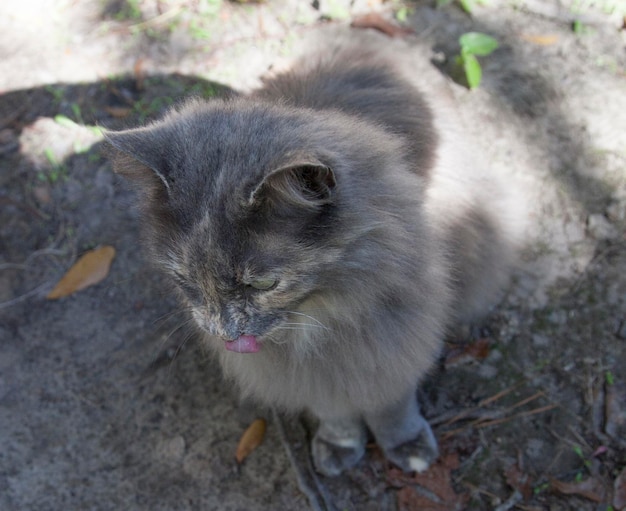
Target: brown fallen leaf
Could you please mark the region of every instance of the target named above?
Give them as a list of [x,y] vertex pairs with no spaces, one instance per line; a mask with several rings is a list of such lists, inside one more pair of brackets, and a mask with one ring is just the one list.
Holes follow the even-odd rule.
[[604,501],[606,494],[606,489],[601,481],[595,478],[591,477],[579,482],[568,482],[557,480],[551,480],[551,487],[555,490],[563,494],[581,496],[595,502],[599,503]]
[[266,430],[266,419],[260,418],[252,422],[248,428],[244,432],[239,441],[235,456],[237,463],[241,464],[249,455],[253,451],[261,444],[264,438]]
[[[442,457],[425,472],[412,474],[405,474],[398,469],[390,469],[388,475],[388,481],[392,487],[400,488],[397,495],[397,503],[399,511],[459,511],[464,509],[468,498],[468,494],[458,494],[452,486],[451,471],[460,467],[457,453],[451,453]],[[422,487],[422,491],[417,490],[416,486]]]
[[531,43],[544,46],[548,46],[556,44],[559,40],[559,36],[553,34],[545,35],[525,34],[521,34],[521,39]]
[[67,296],[92,285],[99,283],[108,275],[110,267],[116,253],[114,247],[110,246],[103,246],[86,253],[71,267],[47,296],[46,299],[57,299]]
[[626,468],[624,468],[617,477],[614,483],[613,506],[616,511],[621,511],[626,510]]
[[529,475],[521,470],[518,463],[513,463],[505,472],[506,483],[514,489],[519,491],[525,501],[529,499],[532,495],[532,491],[533,491]]
[[131,107],[109,106],[103,108],[108,114],[115,118],[123,118],[129,115],[132,111]]
[[369,28],[377,30],[391,37],[401,37],[414,33],[410,28],[397,25],[387,20],[377,13],[369,13],[354,18],[351,24],[351,27],[360,29]]
[[144,89],[145,74],[144,65],[144,59],[138,58],[135,62],[133,67],[133,71],[135,79],[136,87],[138,91],[143,91]]
[[470,344],[465,345],[451,351],[447,355],[444,362],[446,368],[452,368],[476,360],[483,360],[490,354],[490,340],[487,338],[480,338]]

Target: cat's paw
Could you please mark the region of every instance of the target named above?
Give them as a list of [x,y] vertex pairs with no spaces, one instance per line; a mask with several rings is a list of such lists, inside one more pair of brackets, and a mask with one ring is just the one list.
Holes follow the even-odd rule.
[[438,444],[430,427],[425,421],[425,425],[420,431],[417,437],[392,448],[384,448],[386,458],[393,463],[406,472],[421,472],[425,470],[435,461],[438,456]]
[[358,439],[345,439],[338,443],[332,443],[317,435],[313,438],[312,445],[312,455],[315,468],[321,474],[327,476],[336,476],[345,470],[355,466],[363,456],[365,451],[365,445]]

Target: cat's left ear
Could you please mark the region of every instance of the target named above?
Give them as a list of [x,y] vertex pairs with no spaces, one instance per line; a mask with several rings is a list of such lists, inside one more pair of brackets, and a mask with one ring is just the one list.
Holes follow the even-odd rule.
[[137,184],[146,191],[160,190],[169,193],[170,186],[167,178],[168,172],[166,166],[167,159],[164,153],[165,144],[159,141],[159,133],[150,128],[138,128],[119,132],[105,132],[105,140],[118,152],[113,159],[115,172],[121,174]]
[[252,192],[248,201],[253,204],[265,199],[275,202],[286,203],[313,209],[332,202],[336,183],[335,174],[332,169],[315,158],[311,157],[301,157],[291,160],[268,173]]

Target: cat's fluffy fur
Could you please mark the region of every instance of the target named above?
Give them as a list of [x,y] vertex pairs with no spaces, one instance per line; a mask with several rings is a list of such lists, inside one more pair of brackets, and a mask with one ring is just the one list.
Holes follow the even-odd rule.
[[[312,448],[317,468],[330,476],[357,462],[363,452],[365,423],[391,459],[406,470],[425,467],[436,455],[436,444],[427,424],[420,416],[415,397],[416,386],[437,357],[446,330],[458,320],[466,320],[486,311],[505,277],[511,250],[512,203],[495,179],[464,144],[447,98],[435,90],[442,82],[418,90],[414,77],[435,77],[434,71],[383,49],[388,40],[359,36],[359,41],[341,41],[315,57],[308,57],[289,72],[267,80],[262,88],[246,96],[208,102],[192,100],[148,127],[108,135],[109,142],[120,151],[116,169],[141,185],[148,246],[154,259],[178,284],[209,345],[216,350],[226,375],[234,379],[244,393],[270,405],[290,411],[310,409],[322,422]],[[261,350],[251,355],[225,351],[224,341],[245,335],[259,337]],[[251,286],[259,277],[275,285],[260,291]]]

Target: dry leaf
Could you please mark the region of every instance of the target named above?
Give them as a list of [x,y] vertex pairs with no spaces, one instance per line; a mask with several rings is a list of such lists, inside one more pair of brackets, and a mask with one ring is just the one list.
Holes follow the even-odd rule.
[[559,41],[558,35],[551,34],[549,35],[540,35],[526,34],[522,34],[521,37],[524,40],[538,45],[547,46],[555,44]]
[[362,29],[365,28],[369,28],[377,30],[391,37],[400,37],[408,35],[413,32],[411,29],[397,25],[385,19],[379,13],[368,13],[354,18],[351,24],[351,27]]
[[620,473],[616,479],[614,483],[614,487],[613,506],[616,511],[621,511],[626,510],[626,467]]
[[525,500],[528,500],[532,495],[533,490],[531,484],[530,477],[520,469],[517,463],[510,466],[505,472],[506,483],[514,489],[518,490]]
[[592,477],[579,482],[566,482],[558,480],[551,480],[551,487],[562,494],[574,495],[578,495],[595,502],[603,502],[606,494],[605,488],[601,481]]
[[115,256],[115,249],[111,246],[104,246],[88,252],[81,257],[76,262],[67,272],[47,296],[46,299],[58,299],[72,294],[75,292],[100,282],[108,275],[111,263]]
[[235,457],[238,463],[242,463],[249,455],[253,451],[261,444],[264,438],[266,430],[266,420],[261,418],[252,422],[242,435],[238,444]]
[[144,89],[145,72],[144,69],[144,59],[138,58],[135,62],[133,69],[135,79],[136,87],[138,91],[143,91]]
[[106,112],[115,118],[123,118],[127,116],[131,113],[132,109],[130,107],[108,106],[104,108]]
[[[465,508],[468,496],[464,494],[457,494],[452,486],[451,479],[451,471],[459,467],[458,454],[452,453],[442,457],[425,472],[410,475],[402,473],[399,469],[390,469],[389,474],[389,482],[394,487],[401,487],[397,495],[397,503],[399,511],[459,511]],[[418,492],[414,486],[421,486],[424,491]]]
[[451,368],[476,360],[483,360],[490,354],[490,340],[487,338],[481,338],[472,343],[453,350],[447,355],[444,363],[446,368]]

